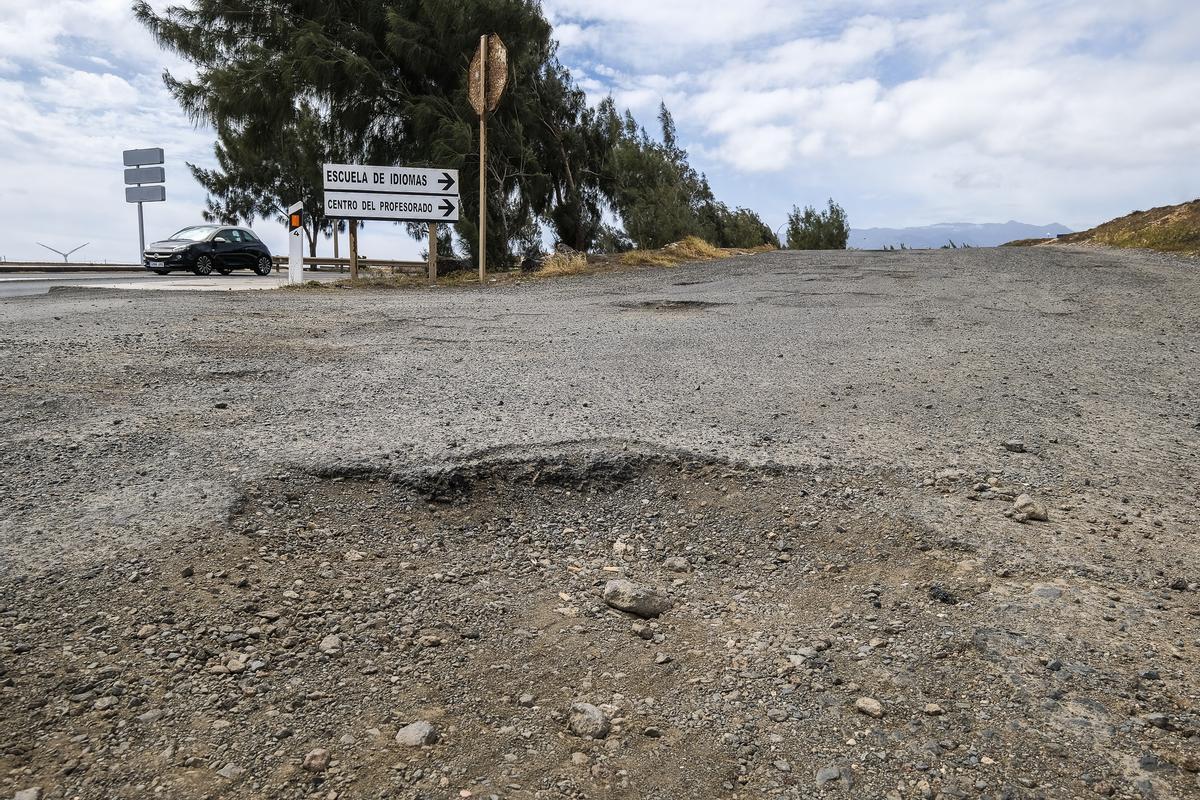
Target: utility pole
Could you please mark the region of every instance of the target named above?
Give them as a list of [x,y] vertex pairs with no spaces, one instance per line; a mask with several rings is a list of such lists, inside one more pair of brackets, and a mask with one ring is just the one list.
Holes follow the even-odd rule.
[[487,105],[486,100],[488,45],[488,35],[481,36],[480,49],[481,53],[479,79],[484,89],[485,100],[480,115],[480,149],[479,182],[480,213],[479,218],[479,279],[481,284],[485,283],[486,277],[487,210],[488,206],[486,176],[487,144]]

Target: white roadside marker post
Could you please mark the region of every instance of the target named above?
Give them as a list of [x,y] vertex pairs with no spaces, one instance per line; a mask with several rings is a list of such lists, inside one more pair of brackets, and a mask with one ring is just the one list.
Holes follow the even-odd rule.
[[288,284],[297,285],[303,283],[303,203],[297,203],[289,208],[289,239]]

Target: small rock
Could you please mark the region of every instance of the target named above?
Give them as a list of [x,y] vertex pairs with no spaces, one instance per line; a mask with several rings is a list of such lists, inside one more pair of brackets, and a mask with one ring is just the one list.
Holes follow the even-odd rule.
[[1007,451],[1014,453],[1026,453],[1026,446],[1023,440],[1017,439],[1010,439],[1004,443],[1004,446]]
[[610,728],[609,720],[600,709],[590,703],[576,703],[571,706],[568,721],[568,730],[573,734],[582,738],[603,739],[608,735]]
[[823,787],[827,784],[839,780],[841,776],[841,771],[839,767],[835,766],[826,766],[817,771],[815,778],[818,787]]
[[22,790],[16,792],[14,796],[13,800],[41,800],[42,794],[42,787],[33,787]]
[[927,716],[940,716],[945,713],[945,709],[938,704],[934,703],[929,703],[924,706],[923,711]]
[[691,566],[687,559],[682,557],[669,557],[663,561],[663,568],[669,572],[682,573],[686,573],[691,570]]
[[1035,500],[1029,494],[1022,494],[1016,498],[1014,505],[1014,509],[1019,515],[1023,515],[1027,520],[1036,521],[1049,521],[1049,516],[1048,511],[1045,505]]
[[612,580],[606,585],[603,595],[604,602],[611,607],[645,618],[657,617],[671,608],[672,602],[667,596],[657,591],[639,586],[627,580]]
[[958,599],[954,593],[939,585],[936,584],[930,587],[928,594],[931,599],[948,605],[957,605]]
[[330,752],[326,749],[320,748],[316,748],[307,753],[303,760],[302,768],[307,771],[312,772],[324,772],[328,767],[330,759]]
[[218,775],[229,780],[234,780],[243,774],[245,770],[233,763],[227,763],[223,768],[217,771],[217,775]]
[[648,726],[643,731],[643,735],[649,738],[661,738],[663,735],[662,731],[658,727],[652,726]]
[[153,709],[137,716],[137,721],[147,724],[152,723],[163,717],[164,713],[161,709]]
[[881,703],[877,699],[866,697],[860,697],[855,702],[855,707],[859,712],[876,719],[881,718],[884,713]]
[[181,576],[185,578],[190,578],[194,576],[194,568],[190,566],[185,566],[181,571]]
[[106,710],[114,707],[118,705],[119,699],[113,696],[106,696],[97,699],[94,703],[94,709],[101,711]]
[[534,694],[524,693],[518,698],[517,705],[521,707],[528,708],[533,707],[536,702],[536,698]]
[[154,635],[158,629],[156,625],[152,624],[148,624],[142,626],[138,631],[136,635],[138,639],[146,639]]
[[433,745],[438,741],[439,735],[437,729],[432,723],[425,721],[418,721],[401,728],[395,736],[395,741],[403,746],[414,747]]
[[336,655],[342,653],[342,641],[338,635],[328,635],[322,639],[319,645],[319,650],[326,655]]

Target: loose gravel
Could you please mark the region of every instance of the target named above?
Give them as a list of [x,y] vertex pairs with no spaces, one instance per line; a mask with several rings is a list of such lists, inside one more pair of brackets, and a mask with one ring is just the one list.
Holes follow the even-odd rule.
[[1036,249],[885,253],[780,253],[702,265],[480,289],[177,296],[71,290],[0,302],[0,722],[0,796],[28,798],[586,798],[590,797],[1181,798],[1200,796],[1200,570],[1195,453],[1200,451],[1200,276],[1192,263],[1136,253]]

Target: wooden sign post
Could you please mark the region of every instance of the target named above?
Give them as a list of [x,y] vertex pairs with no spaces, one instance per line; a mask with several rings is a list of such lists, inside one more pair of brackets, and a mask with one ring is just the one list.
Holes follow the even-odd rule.
[[350,280],[358,280],[359,263],[358,246],[358,221],[355,219],[349,219],[349,226],[350,273]]
[[508,77],[508,62],[507,49],[497,34],[483,34],[480,40],[480,44],[472,60],[469,71],[469,99],[479,117],[480,129],[479,200],[480,204],[479,231],[479,279],[482,284],[486,279],[486,269],[487,181],[486,177],[487,157],[487,115],[496,110],[507,85]]
[[437,283],[438,265],[437,261],[438,257],[437,223],[430,223],[428,227],[429,231],[428,275],[428,281],[431,285]]

